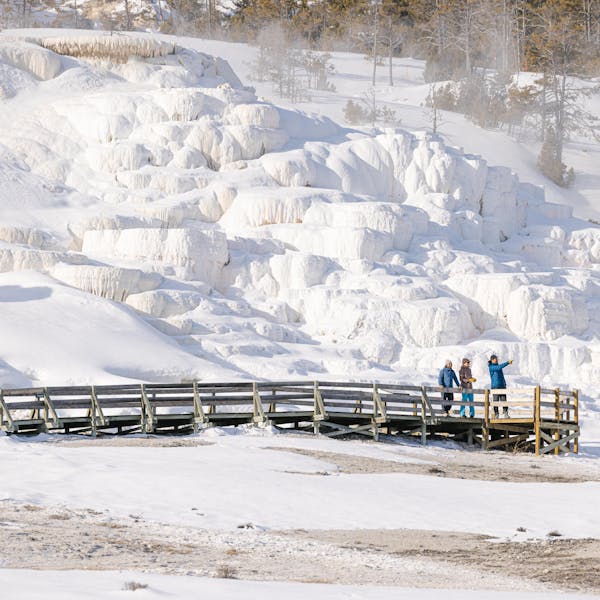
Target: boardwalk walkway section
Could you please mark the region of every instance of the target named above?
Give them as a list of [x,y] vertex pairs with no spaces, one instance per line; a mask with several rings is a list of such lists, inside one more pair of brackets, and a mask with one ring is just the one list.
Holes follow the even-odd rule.
[[[461,390],[399,384],[317,381],[296,381],[292,382],[267,382],[140,384],[0,389],[0,428],[8,433],[30,433],[51,432],[96,434],[103,431],[112,433],[194,431],[210,425],[221,426],[248,424],[277,426],[312,431],[333,437],[352,433],[367,435],[377,439],[380,433],[418,436],[423,444],[433,435],[479,445],[483,449],[531,450],[537,454],[577,452],[579,439],[578,392],[537,387],[502,390],[473,389],[474,402],[460,402]],[[456,393],[452,415],[446,417],[441,401],[441,391]],[[474,416],[461,417],[457,410],[464,405],[468,415],[473,407]],[[506,402],[494,401],[495,393],[508,395]],[[509,410],[509,417],[505,419],[504,408]]]

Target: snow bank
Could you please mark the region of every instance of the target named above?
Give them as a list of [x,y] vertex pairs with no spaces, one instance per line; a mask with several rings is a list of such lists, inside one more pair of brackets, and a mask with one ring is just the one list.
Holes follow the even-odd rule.
[[178,380],[182,377],[233,376],[234,372],[193,356],[181,349],[168,338],[148,325],[130,309],[114,302],[60,284],[52,278],[32,273],[6,273],[0,275],[0,328],[3,338],[3,359],[16,370],[26,373],[31,379],[51,385],[99,383],[126,379],[151,380]]
[[[424,589],[363,586],[347,586],[327,584],[274,582],[240,581],[229,579],[203,578],[188,576],[161,575],[128,571],[44,571],[10,570],[4,569],[2,576],[3,582],[15,600],[27,600],[44,597],[50,600],[76,600],[84,596],[92,600],[112,600],[116,594],[122,594],[124,585],[128,582],[142,582],[149,587],[148,594],[169,595],[175,600],[194,600],[199,597],[206,597],[212,600],[246,600],[249,596],[266,600],[302,600],[309,596],[315,600],[343,600],[350,597],[354,600],[378,600],[382,594],[393,594],[395,600],[433,600],[443,593],[445,600],[476,600],[481,597],[481,591],[458,589]],[[490,600],[540,600],[541,595],[522,591],[498,592],[486,590],[485,595]],[[578,594],[543,592],[544,600],[585,600],[592,597]]]

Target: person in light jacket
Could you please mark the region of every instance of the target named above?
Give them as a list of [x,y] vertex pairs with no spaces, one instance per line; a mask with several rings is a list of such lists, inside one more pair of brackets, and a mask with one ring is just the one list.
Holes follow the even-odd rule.
[[[473,394],[471,391],[473,387],[473,383],[477,380],[472,376],[471,367],[471,361],[467,358],[463,358],[461,367],[459,373],[460,384],[463,390],[462,395],[462,402],[473,402],[474,400]],[[462,404],[460,410],[460,417],[466,417],[466,405]],[[469,406],[470,417],[473,418],[475,413],[474,406]]]
[[[504,368],[513,363],[512,359],[500,364],[499,364],[497,355],[491,355],[488,365],[491,382],[491,387],[493,390],[506,389],[506,383],[503,371]],[[493,399],[494,403],[501,402],[506,402],[506,394],[493,394]],[[508,406],[505,404],[503,407],[503,418],[509,418]],[[493,407],[495,418],[499,418],[499,407],[497,404]]]
[[444,367],[440,372],[438,378],[438,384],[442,389],[442,407],[448,417],[450,416],[450,411],[454,397],[453,393],[444,391],[444,388],[452,388],[454,382],[457,388],[461,386],[457,378],[456,374],[452,368],[452,361],[447,360]]

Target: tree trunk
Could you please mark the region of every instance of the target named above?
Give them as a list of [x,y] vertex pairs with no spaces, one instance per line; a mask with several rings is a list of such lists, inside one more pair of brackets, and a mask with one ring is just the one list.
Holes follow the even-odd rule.
[[377,0],[376,0],[374,8],[373,36],[373,62],[372,81],[372,85],[375,86],[376,84],[376,69],[377,65],[378,37],[378,18],[379,6]]
[[131,18],[129,8],[129,0],[124,0],[125,11],[126,15],[126,31],[130,31],[132,27]]
[[392,18],[390,15],[389,20],[389,28],[388,30],[389,36],[388,40],[389,44],[389,86],[393,86],[393,51],[394,47],[393,26]]

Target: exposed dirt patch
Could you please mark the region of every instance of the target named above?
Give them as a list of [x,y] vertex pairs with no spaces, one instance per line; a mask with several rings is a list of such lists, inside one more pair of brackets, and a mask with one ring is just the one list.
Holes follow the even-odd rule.
[[87,437],[60,437],[57,434],[56,439],[50,439],[47,443],[64,445],[71,447],[85,447],[96,446],[119,447],[195,447],[214,445],[214,443],[196,438],[171,436],[130,437],[125,435],[105,436],[100,436],[95,438]]
[[[478,564],[480,556],[474,553],[467,562],[465,548],[488,552],[487,544],[478,545],[479,536],[463,536],[457,539],[445,533],[421,545],[401,543],[404,532],[291,532],[277,533],[262,531],[247,523],[232,531],[215,531],[189,527],[179,527],[143,521],[135,515],[117,520],[97,511],[42,507],[34,511],[21,504],[0,501],[0,566],[12,568],[48,569],[136,570],[156,573],[221,577],[225,576],[250,580],[316,582],[438,588],[540,591],[539,583],[500,569],[481,570]],[[557,589],[549,578],[551,584],[541,586],[545,589]],[[190,510],[190,524],[195,519]],[[446,546],[446,555],[439,550]],[[464,553],[457,557],[458,548]],[[452,542],[443,541],[449,536]]]
[[[335,464],[337,473],[351,474],[408,473],[450,478],[494,481],[531,482],[575,483],[600,480],[599,474],[572,462],[565,463],[552,457],[516,456],[505,453],[461,452],[438,452],[434,455],[415,454],[402,454],[406,459],[431,460],[430,464],[423,464],[379,459],[350,454],[294,448],[273,447],[269,446],[264,449],[300,454]],[[327,475],[332,473],[323,471],[313,475]]]
[[516,576],[534,580],[546,585],[550,584],[566,590],[598,593],[600,589],[600,540],[592,539],[558,539],[524,542],[490,542],[486,536],[471,534],[415,530],[380,530],[314,531],[297,530],[283,534],[325,542],[345,548],[355,548],[379,552],[394,556],[425,557],[435,561],[439,560],[462,566],[472,566],[476,564],[482,573]]

